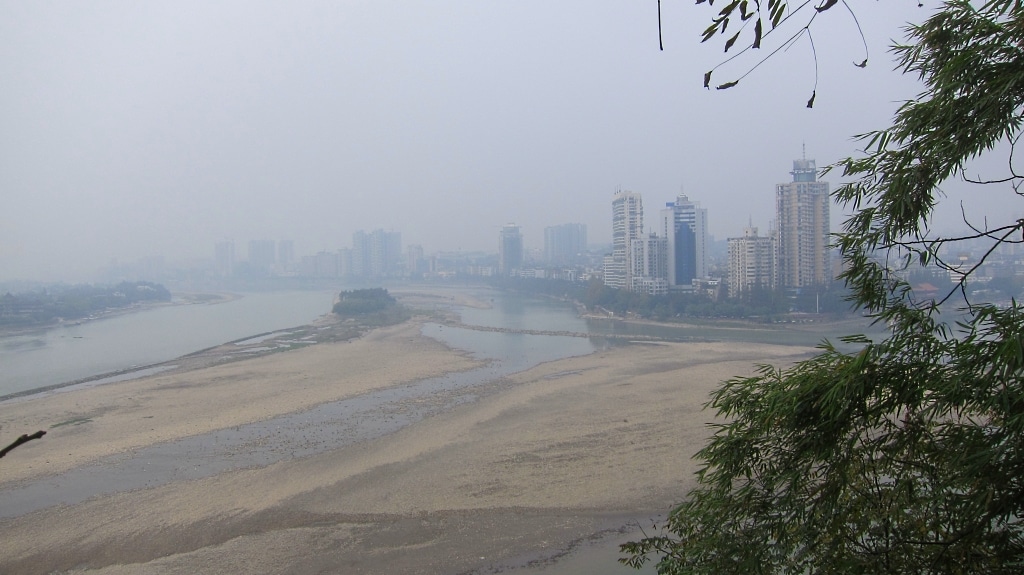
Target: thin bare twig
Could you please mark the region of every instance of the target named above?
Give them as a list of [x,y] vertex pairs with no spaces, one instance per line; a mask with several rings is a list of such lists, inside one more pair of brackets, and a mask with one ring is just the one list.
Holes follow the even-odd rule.
[[664,50],[663,44],[662,33],[662,23],[661,4],[661,0],[658,0],[658,26],[659,46],[659,50],[662,51]]

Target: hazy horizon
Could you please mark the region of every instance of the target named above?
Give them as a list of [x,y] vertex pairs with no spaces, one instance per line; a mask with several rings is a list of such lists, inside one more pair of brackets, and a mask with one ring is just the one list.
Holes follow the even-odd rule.
[[[641,192],[651,225],[658,210],[682,191],[708,210],[710,232],[718,239],[741,235],[748,221],[765,231],[774,215],[774,184],[788,181],[793,161],[805,154],[820,167],[857,152],[851,136],[885,126],[898,104],[918,91],[912,79],[895,72],[886,48],[906,19],[920,20],[935,7],[914,2],[854,4],[870,50],[870,64],[863,71],[851,64],[864,58],[860,37],[849,13],[836,8],[817,20],[814,31],[819,76],[814,110],[804,106],[814,86],[815,63],[806,40],[779,54],[728,92],[702,88],[703,73],[723,60],[720,41],[698,42],[713,11],[686,3],[663,3],[665,51],[658,51],[657,4],[621,1],[484,3],[479,1],[246,3],[22,2],[0,0],[0,70],[6,85],[0,96],[0,279],[77,279],[108,263],[160,256],[169,261],[212,257],[216,241],[232,239],[241,258],[250,239],[292,239],[298,256],[349,246],[356,229],[401,231],[403,245],[420,244],[427,251],[496,251],[498,229],[510,221],[522,227],[526,248],[542,248],[544,227],[571,222],[586,223],[591,244],[610,241],[610,200],[617,188]],[[967,202],[968,216],[1006,212],[1010,194]],[[958,226],[963,184],[951,185],[939,225]],[[765,54],[751,54],[715,72],[715,82],[736,78]],[[842,215],[833,209],[834,230]],[[839,173],[825,179],[838,186]]]

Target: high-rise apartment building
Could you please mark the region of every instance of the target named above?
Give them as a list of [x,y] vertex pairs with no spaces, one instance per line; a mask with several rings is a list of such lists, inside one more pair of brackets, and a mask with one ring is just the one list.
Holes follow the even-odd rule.
[[215,261],[217,272],[224,277],[229,277],[234,274],[235,256],[234,243],[230,240],[225,240],[215,243]]
[[830,206],[829,187],[827,182],[818,181],[815,160],[802,159],[793,161],[793,182],[776,185],[776,227],[777,270],[779,284],[786,288],[799,288],[830,283],[832,279],[829,249],[830,237]]
[[338,267],[338,277],[350,277],[354,276],[353,251],[351,248],[340,248],[337,253]]
[[587,230],[585,224],[569,223],[545,228],[544,237],[545,261],[552,265],[570,265],[577,263],[586,250],[587,244]]
[[642,237],[643,225],[643,208],[641,195],[635,192],[627,191],[617,191],[613,197],[612,206],[612,255],[605,258],[604,267],[604,284],[617,289],[630,289],[632,285],[631,242],[638,240]]
[[425,256],[423,245],[415,244],[407,246],[406,255],[406,274],[410,277],[419,277],[429,271],[428,261]]
[[519,227],[512,222],[503,226],[499,233],[498,268],[499,274],[506,277],[514,271],[522,267],[524,254],[522,234]]
[[291,272],[295,264],[294,242],[291,240],[279,240],[277,243],[277,268],[280,273]]
[[758,288],[773,290],[776,286],[775,261],[775,242],[772,232],[765,236],[759,236],[757,227],[749,226],[744,231],[744,237],[728,238],[729,274],[728,288],[730,297],[736,297],[753,289]]
[[248,244],[248,262],[251,271],[259,273],[269,273],[273,271],[276,261],[276,244],[274,240],[250,240]]
[[661,295],[667,293],[669,286],[668,279],[668,243],[667,238],[651,233],[630,243],[630,291],[645,293],[652,295]]
[[370,262],[372,255],[371,239],[369,234],[363,230],[359,230],[353,233],[352,240],[352,261],[351,276],[359,278],[370,277],[371,271],[371,266]]
[[668,257],[667,279],[670,286],[691,286],[693,280],[707,277],[707,211],[697,203],[690,201],[685,194],[680,194],[674,202],[668,202],[660,214],[660,234],[667,239]]
[[352,262],[352,275],[356,277],[371,279],[397,276],[403,257],[401,250],[401,232],[386,232],[380,228],[368,233],[362,230],[353,233]]
[[339,260],[338,253],[333,252],[322,251],[314,255],[303,256],[299,263],[299,273],[303,276],[313,278],[334,278],[339,277]]

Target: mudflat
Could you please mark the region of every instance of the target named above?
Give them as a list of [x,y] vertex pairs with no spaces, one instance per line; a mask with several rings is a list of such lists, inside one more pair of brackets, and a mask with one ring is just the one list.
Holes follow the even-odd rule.
[[[553,362],[504,378],[472,401],[459,403],[384,436],[325,449],[311,456],[280,459],[275,463],[98,496],[73,505],[57,505],[0,521],[0,573],[355,573],[494,573],[554,562],[581,541],[635,528],[636,522],[661,515],[690,489],[695,466],[691,458],[708,434],[712,415],[702,409],[710,393],[723,379],[752,373],[757,364],[787,365],[812,353],[808,348],[738,343],[644,343],[614,347],[585,356]],[[70,472],[154,445],[307,410],[315,406],[478,366],[480,362],[420,334],[420,324],[415,321],[380,329],[348,342],[323,343],[283,353],[1,403],[0,422],[5,436],[47,429],[45,438],[20,446],[0,462],[0,513],[17,486],[58,479]]]

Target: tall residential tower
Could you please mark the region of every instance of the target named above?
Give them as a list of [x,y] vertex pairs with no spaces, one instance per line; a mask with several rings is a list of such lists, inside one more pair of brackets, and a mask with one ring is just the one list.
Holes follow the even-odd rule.
[[635,192],[627,191],[617,191],[613,197],[612,206],[612,254],[604,259],[604,282],[607,286],[618,289],[630,290],[632,282],[632,262],[631,243],[641,239],[643,228],[643,208],[641,195]]
[[382,229],[378,229],[371,232],[360,230],[353,233],[352,263],[351,270],[352,276],[370,279],[376,279],[398,275],[402,260],[400,232],[387,232]]
[[577,223],[568,223],[555,226],[545,227],[544,235],[545,260],[552,265],[569,265],[577,263],[586,251],[587,245],[587,232],[586,225]]
[[775,261],[775,243],[773,235],[759,236],[757,228],[749,225],[744,229],[744,237],[728,238],[729,274],[728,288],[730,297],[737,297],[757,289],[774,290],[776,286]]
[[776,231],[777,271],[779,284],[786,288],[800,288],[830,283],[832,279],[829,249],[830,237],[830,207],[829,186],[827,182],[818,181],[815,160],[802,159],[793,161],[793,182],[776,185]]
[[509,223],[502,227],[499,233],[498,268],[499,274],[506,277],[510,275],[512,272],[521,268],[524,260],[523,239],[519,226],[513,223]]

